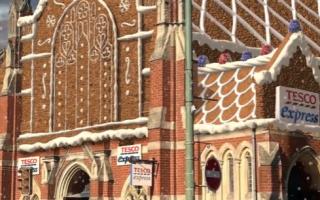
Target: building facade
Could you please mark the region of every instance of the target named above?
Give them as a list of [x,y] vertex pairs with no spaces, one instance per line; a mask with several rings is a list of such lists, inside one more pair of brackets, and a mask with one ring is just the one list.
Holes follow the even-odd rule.
[[[10,12],[8,48],[1,55],[2,63],[0,77],[3,81],[0,100],[1,134],[1,199],[126,199],[184,199],[185,155],[185,61],[184,52],[185,45],[183,1],[149,0],[39,0],[36,8],[32,9],[30,1],[12,1]],[[319,92],[320,42],[319,1],[283,1],[275,3],[271,1],[218,1],[194,0],[193,5],[193,38],[194,60],[193,72],[194,122],[194,158],[195,198],[204,200],[251,199],[257,195],[257,199],[318,199],[320,186],[319,159]],[[152,163],[152,177],[151,186],[132,186],[130,155],[137,157],[139,162]],[[216,191],[208,188],[206,178],[206,163],[211,158],[217,159],[221,168],[221,185]],[[31,189],[25,195],[21,189],[19,169],[33,166]]]

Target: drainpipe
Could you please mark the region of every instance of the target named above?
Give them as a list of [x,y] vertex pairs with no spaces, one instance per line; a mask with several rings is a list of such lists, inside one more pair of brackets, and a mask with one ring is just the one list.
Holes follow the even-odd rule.
[[186,117],[186,121],[185,150],[185,200],[194,200],[194,149],[193,122],[192,109],[191,111],[192,105],[192,100],[193,102],[192,95],[192,12],[192,0],[185,0],[184,19],[185,17],[185,99]]
[[255,123],[253,123],[252,128],[252,152],[253,154],[252,159],[253,157],[252,164],[252,190],[253,200],[257,200],[258,199],[257,196],[257,156],[256,139],[256,134],[257,124]]

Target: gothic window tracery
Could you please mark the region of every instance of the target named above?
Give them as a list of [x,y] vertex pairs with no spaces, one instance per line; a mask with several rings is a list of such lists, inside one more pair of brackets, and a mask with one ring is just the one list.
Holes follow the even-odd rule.
[[54,86],[53,90],[54,96],[52,111],[53,115],[53,130],[64,130],[104,123],[114,120],[115,113],[114,108],[116,91],[115,82],[116,65],[114,57],[116,48],[116,38],[112,18],[107,15],[108,11],[105,7],[96,1],[81,0],[73,3],[66,11],[59,21],[54,39],[53,68],[54,66]]

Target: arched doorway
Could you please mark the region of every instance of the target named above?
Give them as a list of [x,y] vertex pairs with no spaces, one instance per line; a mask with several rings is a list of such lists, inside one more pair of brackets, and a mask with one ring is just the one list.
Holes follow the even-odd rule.
[[288,198],[286,199],[295,200],[313,200],[320,199],[320,174],[319,169],[318,162],[314,156],[309,152],[305,152],[300,154],[296,160],[292,164],[292,166],[288,177],[287,188],[288,194],[287,192]]
[[68,187],[66,196],[62,199],[66,200],[89,200],[90,194],[90,178],[88,174],[84,171],[80,169],[76,171],[70,180]]

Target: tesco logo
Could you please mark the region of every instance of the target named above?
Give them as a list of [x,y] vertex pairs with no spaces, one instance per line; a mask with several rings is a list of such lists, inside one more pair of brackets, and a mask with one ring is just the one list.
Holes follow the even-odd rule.
[[287,95],[287,99],[288,101],[292,101],[301,103],[312,104],[316,104],[317,102],[317,97],[315,95],[308,93],[306,93],[299,91],[300,92],[296,91],[287,89],[286,91]]
[[21,163],[24,165],[37,164],[38,160],[36,159],[27,159],[25,160],[21,160]]
[[136,144],[138,145],[134,145],[122,146],[118,147],[117,156],[117,165],[129,165],[131,160],[140,160],[141,158],[141,148],[142,150],[141,144]]
[[139,146],[128,146],[126,147],[121,147],[122,152],[125,153],[132,153],[137,152],[141,149],[140,148]]

